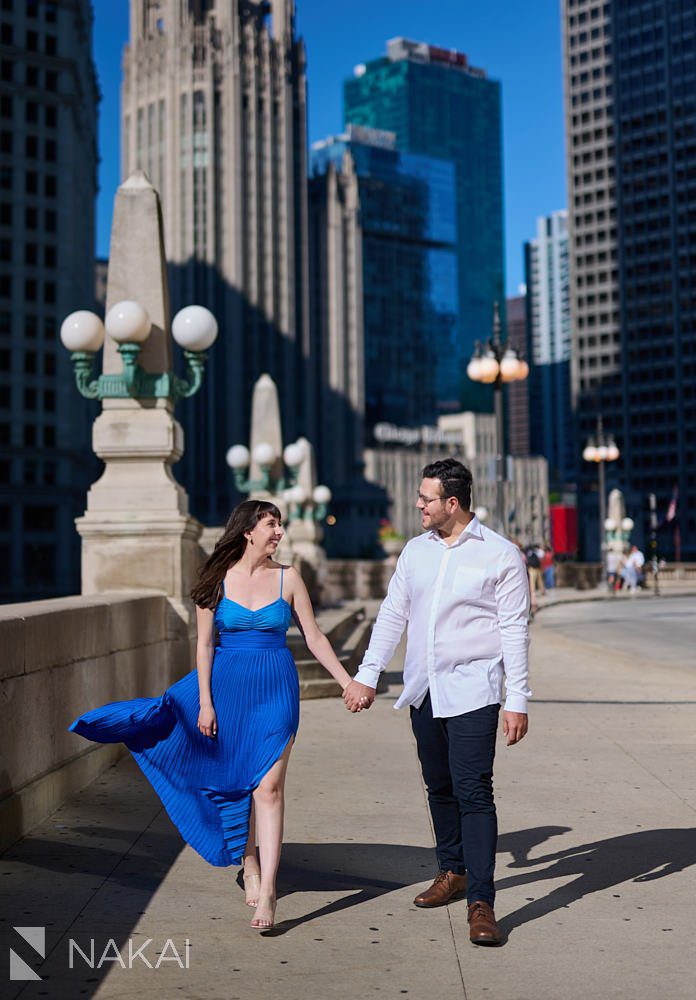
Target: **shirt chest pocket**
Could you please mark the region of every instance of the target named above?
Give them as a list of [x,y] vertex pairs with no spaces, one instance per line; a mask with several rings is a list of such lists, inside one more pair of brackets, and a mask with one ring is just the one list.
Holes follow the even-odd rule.
[[476,599],[482,596],[485,579],[485,574],[482,568],[467,566],[461,566],[456,569],[452,583],[452,591],[457,595],[463,598]]

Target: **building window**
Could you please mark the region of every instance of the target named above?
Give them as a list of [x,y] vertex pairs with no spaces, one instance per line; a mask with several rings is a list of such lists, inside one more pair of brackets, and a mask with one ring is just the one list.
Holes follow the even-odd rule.
[[55,197],[57,193],[57,178],[53,175],[46,175],[44,179],[44,194],[48,197]]
[[24,359],[24,370],[25,374],[35,374],[37,370],[37,355],[35,351],[26,351]]

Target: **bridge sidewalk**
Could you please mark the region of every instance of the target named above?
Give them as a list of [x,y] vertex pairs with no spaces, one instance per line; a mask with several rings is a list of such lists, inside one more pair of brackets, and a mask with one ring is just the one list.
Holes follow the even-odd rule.
[[[654,1000],[655,996],[692,997],[693,953],[696,778],[693,762],[696,726],[696,673],[611,652],[610,658],[597,646],[575,642],[544,628],[542,615],[533,627],[533,704],[530,736],[514,750],[499,744],[495,778],[500,819],[497,911],[508,940],[500,950],[476,949],[468,943],[465,902],[431,912],[412,907],[413,895],[433,874],[432,834],[407,715],[391,711],[399,672],[389,675],[394,684],[369,712],[350,717],[337,699],[303,703],[301,730],[289,769],[286,831],[277,928],[271,935],[254,933],[233,869],[213,869],[182,843],[130,758],[119,763],[2,857],[5,928],[12,947],[43,976],[41,983],[7,983],[6,996],[138,1000],[149,997],[219,1000],[346,1000],[353,997],[490,1000]],[[14,926],[46,926],[47,959],[41,965],[10,929]],[[68,939],[73,938],[87,954],[94,938],[96,964],[112,938],[103,967],[91,969],[77,956],[73,970],[68,967]],[[154,969],[137,958],[129,969],[129,954],[150,939],[143,951]]]

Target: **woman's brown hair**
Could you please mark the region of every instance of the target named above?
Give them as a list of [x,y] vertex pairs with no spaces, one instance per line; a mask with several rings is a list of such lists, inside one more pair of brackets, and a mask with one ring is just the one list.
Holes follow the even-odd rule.
[[191,598],[197,606],[214,611],[222,595],[222,583],[228,568],[242,557],[247,545],[246,533],[252,531],[263,517],[272,516],[281,522],[281,514],[278,508],[271,502],[259,500],[246,500],[239,504],[230,514],[223,534],[215,546],[213,552],[200,570],[198,582],[191,593]]

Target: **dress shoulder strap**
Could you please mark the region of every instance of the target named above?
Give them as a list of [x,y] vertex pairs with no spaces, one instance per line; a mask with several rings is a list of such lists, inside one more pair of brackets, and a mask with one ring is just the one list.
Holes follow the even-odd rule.
[[283,594],[283,582],[284,568],[285,567],[281,566],[280,590],[280,598],[282,598]]

